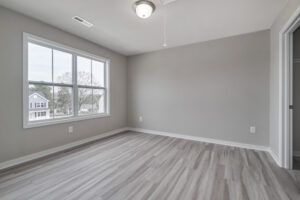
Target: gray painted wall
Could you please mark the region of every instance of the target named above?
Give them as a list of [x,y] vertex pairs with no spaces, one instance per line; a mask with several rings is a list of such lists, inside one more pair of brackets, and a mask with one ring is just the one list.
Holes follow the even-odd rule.
[[[127,125],[127,96],[127,76],[127,58],[109,50],[60,30],[27,17],[8,10],[2,7],[0,7],[0,89],[1,94],[0,113],[0,162],[6,161],[15,158],[72,142],[81,139],[97,135],[107,131],[124,127]],[[56,125],[46,126],[38,128],[22,129],[22,105],[23,107],[22,95],[22,32],[26,32],[78,49],[111,59],[111,115],[110,117]],[[74,125],[74,134],[68,134],[67,129],[69,125]],[[86,31],[86,27],[77,27],[82,29],[82,31]]]
[[271,51],[270,74],[270,110],[269,115],[270,123],[269,127],[270,135],[270,147],[273,152],[276,156],[279,156],[279,117],[279,83],[280,85],[279,76],[279,34],[281,30],[291,16],[300,5],[300,0],[289,0],[286,6],[274,22],[271,28]]
[[[270,79],[268,77],[268,71],[264,66],[268,62],[261,52],[267,53],[267,34],[263,32],[192,45],[136,56],[129,58],[128,88],[128,108],[126,96],[127,92],[126,71],[126,57],[40,22],[0,7],[0,89],[1,95],[0,114],[0,162],[43,150],[99,134],[99,133],[129,125],[139,127],[228,140],[257,144],[268,145],[268,140],[273,151],[278,157],[279,149],[279,129],[278,125],[279,109],[279,32],[292,14],[300,4],[300,0],[289,0],[286,7],[274,22],[271,28],[271,48]],[[107,57],[111,59],[112,100],[111,105],[111,117],[23,130],[22,125],[22,37],[23,31],[101,56]],[[263,94],[269,94],[264,82],[270,80],[269,101],[269,127],[264,127],[268,123],[268,119],[264,116],[267,97]],[[258,128],[258,135],[250,135],[248,129],[254,123]],[[74,125],[75,133],[71,136],[67,132],[68,125]],[[145,118],[141,124],[137,119],[141,114]],[[249,58],[245,55],[247,51],[251,52]],[[155,101],[148,101],[150,96]],[[127,110],[129,111],[127,124]],[[81,31],[87,31],[83,27]],[[267,132],[269,128],[269,140]],[[256,60],[251,58],[261,58]]]
[[[294,63],[293,70],[293,103],[295,110],[294,108],[293,115],[293,150],[295,151],[299,151],[300,153],[300,63]],[[293,39],[294,39],[294,51],[293,53],[294,59],[300,59],[300,28],[299,28],[295,31]]]
[[[134,127],[211,138],[268,146],[269,142],[268,122],[269,90],[269,76],[270,44],[269,31],[262,31],[243,35],[169,49],[130,57],[128,61],[128,125]],[[250,134],[249,129],[253,125],[257,127],[256,135]],[[138,117],[143,116],[143,122],[139,122]]]

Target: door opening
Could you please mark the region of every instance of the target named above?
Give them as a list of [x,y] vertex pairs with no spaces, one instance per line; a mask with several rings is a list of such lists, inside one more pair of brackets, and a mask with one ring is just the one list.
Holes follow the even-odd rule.
[[[298,106],[298,103],[296,102],[297,94],[295,97],[293,86],[299,83],[293,81],[298,81],[299,77],[294,77],[293,71],[297,61],[299,61],[295,53],[295,57],[293,51],[298,51],[298,45],[294,46],[294,33],[297,38],[295,41],[299,41],[298,36],[300,31],[296,30],[300,27],[300,7],[299,7],[283,28],[280,33],[280,56],[279,58],[280,62],[279,81],[280,85],[279,90],[279,141],[279,149],[278,162],[280,166],[289,169],[293,169],[293,161],[294,149],[294,145],[296,148],[296,144],[293,145],[295,138],[294,140],[293,134],[296,138],[296,133],[298,129],[298,125],[296,125],[300,123],[300,102]],[[300,88],[295,87],[295,93],[300,93]],[[297,160],[294,160],[295,164],[297,164]],[[294,76],[297,76],[297,70]],[[296,129],[294,134],[293,129]],[[294,100],[296,105],[294,107]],[[298,117],[298,112],[299,114],[299,120]],[[300,132],[300,125],[299,130]]]
[[300,170],[300,28],[298,27],[293,33],[293,53],[292,74],[292,81],[291,90],[289,90],[293,93],[291,94],[293,106],[291,107],[292,113],[292,128],[291,126],[292,132],[292,157],[293,155],[292,164],[292,168],[296,170]]

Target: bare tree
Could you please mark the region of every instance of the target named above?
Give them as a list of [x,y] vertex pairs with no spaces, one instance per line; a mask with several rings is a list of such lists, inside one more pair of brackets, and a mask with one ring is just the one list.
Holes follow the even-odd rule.
[[[81,109],[83,105],[91,105],[100,100],[101,96],[102,95],[92,95],[92,89],[88,88],[85,88],[84,85],[89,86],[91,85],[91,74],[87,72],[83,71],[79,71],[77,74],[77,79],[83,87],[79,87],[78,90],[78,107],[79,111]],[[65,88],[60,90],[57,95],[57,103],[56,108],[62,108],[64,112],[67,112],[68,105],[72,104],[71,103],[71,95],[69,91]],[[56,79],[56,81],[60,83],[64,83],[70,80],[72,80],[72,75],[69,71]],[[96,105],[98,110],[99,105],[97,104]],[[95,81],[94,82],[94,84],[98,84]],[[93,80],[96,80],[94,78],[93,76]]]

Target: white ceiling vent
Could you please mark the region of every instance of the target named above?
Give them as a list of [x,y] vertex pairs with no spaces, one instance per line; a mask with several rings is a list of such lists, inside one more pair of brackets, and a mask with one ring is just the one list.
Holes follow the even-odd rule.
[[86,20],[78,16],[74,16],[72,19],[76,21],[89,28],[93,27],[94,25]]
[[173,2],[177,0],[160,0],[163,5],[165,5]]

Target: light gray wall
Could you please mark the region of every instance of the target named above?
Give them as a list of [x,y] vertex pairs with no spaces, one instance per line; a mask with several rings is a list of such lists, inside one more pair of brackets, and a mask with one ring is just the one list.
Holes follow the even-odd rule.
[[[129,126],[147,129],[225,140],[268,146],[269,142],[268,124],[269,88],[269,68],[270,54],[269,31],[262,31],[243,35],[169,49],[130,57],[128,61],[128,122]],[[251,125],[257,126],[257,132],[254,136],[248,132]],[[143,115],[143,122],[139,122],[138,117]]]
[[279,83],[280,85],[279,76],[279,34],[281,30],[288,20],[298,7],[300,4],[300,0],[289,0],[286,6],[274,22],[271,28],[271,51],[270,74],[270,110],[269,115],[270,123],[269,127],[270,135],[270,147],[273,152],[276,156],[279,156]]
[[[293,103],[295,110],[294,108],[293,115],[293,150],[295,151],[299,151],[300,153],[300,63],[294,63],[293,70]],[[300,59],[300,28],[298,28],[295,32],[293,37],[294,41],[294,51],[293,53],[294,59]]]
[[[127,76],[127,58],[121,55],[60,30],[27,17],[8,10],[0,6],[0,96],[0,162],[6,161],[15,158],[72,142],[81,139],[97,135],[107,131],[124,127],[127,125]],[[111,115],[110,117],[57,125],[47,126],[39,128],[22,129],[22,108],[23,104],[22,97],[22,32],[26,32],[75,48],[97,55],[111,59]],[[71,135],[67,133],[67,128],[70,124],[74,126],[74,134]]]

